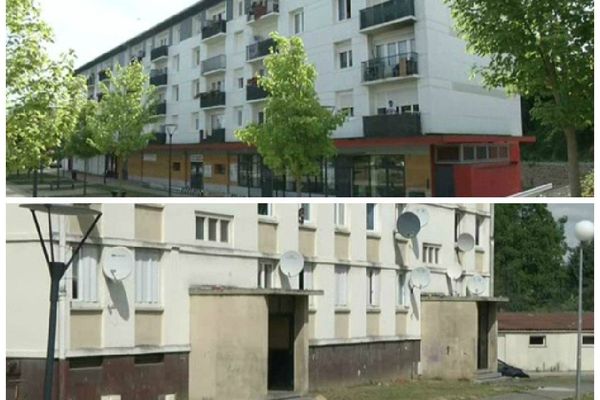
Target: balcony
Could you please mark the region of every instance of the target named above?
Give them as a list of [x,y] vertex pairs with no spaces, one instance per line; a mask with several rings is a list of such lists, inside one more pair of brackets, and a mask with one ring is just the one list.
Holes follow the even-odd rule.
[[210,58],[202,62],[201,67],[201,71],[202,75],[206,75],[226,70],[226,55],[220,55],[215,57]]
[[168,79],[168,69],[166,68],[162,68],[164,69],[160,69],[152,70],[150,74],[150,84],[154,86],[163,86],[167,85]]
[[202,29],[202,40],[206,40],[209,39],[226,34],[227,29],[227,21],[223,20],[212,20],[206,22],[204,27]]
[[372,59],[362,63],[362,75],[364,84],[368,84],[380,81],[397,80],[405,79],[418,76],[418,55],[415,53],[405,53],[388,57],[378,58]]
[[151,54],[151,60],[152,62],[156,62],[162,59],[164,59],[168,58],[168,54],[169,46],[165,45],[152,49]]
[[270,49],[275,48],[276,44],[272,38],[268,38],[270,39],[263,40],[247,46],[247,61],[251,61],[260,59],[270,54]]
[[414,0],[392,0],[370,7],[364,9],[360,11],[360,30],[364,33],[374,33],[378,31],[384,30],[403,25],[411,24],[416,21],[415,14]]
[[138,54],[131,57],[131,64],[136,63],[134,62],[143,63],[144,58],[146,54],[144,50],[141,50],[143,51],[138,52]]
[[158,116],[166,115],[167,111],[167,103],[166,101],[162,101],[156,105],[155,114],[153,115]]
[[101,82],[109,79],[109,73],[110,69],[104,69],[106,70],[102,70],[98,73],[99,81]]
[[156,132],[151,134],[154,136],[150,139],[149,144],[154,145],[165,145],[167,142],[167,134],[164,132]]
[[219,129],[214,129],[209,133],[211,134],[205,133],[204,132],[200,139],[200,143],[225,143],[225,131],[224,127]]
[[252,3],[247,9],[247,17],[248,23],[252,23],[257,21],[266,20],[271,16],[277,16],[279,13],[279,0],[264,0],[257,3],[254,0]]
[[257,78],[252,78],[247,81],[246,88],[246,101],[253,101],[265,99],[268,95],[268,92],[262,88],[258,86]]
[[200,93],[200,107],[204,109],[209,108],[224,107],[226,103],[226,93],[221,91],[212,91],[208,92]]
[[371,138],[394,137],[408,137],[421,136],[422,134],[420,113],[413,112],[398,114],[389,114],[363,117],[364,137]]

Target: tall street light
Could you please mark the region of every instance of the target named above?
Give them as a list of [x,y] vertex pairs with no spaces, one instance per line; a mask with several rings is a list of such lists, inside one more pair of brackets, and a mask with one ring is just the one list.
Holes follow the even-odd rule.
[[579,269],[578,304],[578,314],[577,357],[576,386],[576,400],[581,400],[581,368],[582,346],[582,321],[583,309],[582,305],[583,289],[583,243],[592,241],[594,234],[594,226],[592,222],[588,221],[579,221],[575,227],[575,236],[580,242],[580,252],[579,256],[580,260]]
[[[92,209],[70,205],[52,204],[27,204],[20,206],[31,211],[40,242],[49,271],[51,280],[50,301],[50,310],[48,334],[47,352],[44,381],[43,400],[51,400],[54,377],[54,362],[57,316],[57,306],[59,295],[59,285],[60,281],[85,242],[97,224],[103,213]],[[73,252],[68,262],[60,261],[55,261],[54,242],[52,226],[52,214],[60,216],[89,216],[94,217],[93,222]],[[49,251],[46,247],[41,229],[36,212],[48,213],[48,243]]]
[[169,166],[168,165],[169,170],[168,179],[169,180],[168,187],[168,196],[171,197],[172,195],[172,138],[177,128],[177,124],[168,124],[166,125],[165,126],[165,130],[167,134],[169,137],[169,162],[168,160]]

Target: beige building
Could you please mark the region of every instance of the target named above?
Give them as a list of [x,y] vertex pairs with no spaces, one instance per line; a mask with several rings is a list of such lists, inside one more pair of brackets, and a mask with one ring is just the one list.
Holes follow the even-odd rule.
[[[103,213],[100,223],[62,281],[59,308],[56,385],[59,399],[126,398],[131,397],[193,399],[256,399],[280,393],[301,393],[331,385],[423,376],[434,377],[473,378],[479,371],[496,370],[496,308],[492,290],[493,210],[491,205],[310,204],[188,204],[152,205],[114,204],[90,205]],[[7,209],[7,334],[8,390],[39,398],[46,342],[49,278],[29,211],[10,204]],[[54,216],[53,226],[61,240],[54,245],[59,257],[68,257],[90,221]],[[131,274],[118,281],[105,272],[115,246],[128,248],[134,260]],[[282,273],[279,262],[282,253],[295,250],[304,256],[304,267],[300,275],[289,277]],[[409,212],[420,215],[421,229],[415,238],[407,239],[396,230],[397,216]],[[421,288],[412,284],[414,270],[425,266],[430,274],[429,284]],[[466,251],[457,250],[457,239],[466,232],[473,238],[474,246]],[[474,275],[480,279],[482,291],[474,295],[467,284]],[[456,279],[449,278],[448,270],[461,272]]]
[[[498,358],[509,364],[527,371],[540,372],[563,372],[576,371],[577,359],[577,313],[498,313],[499,330],[498,335]],[[594,368],[594,313],[584,313],[582,343],[582,371],[593,372]]]

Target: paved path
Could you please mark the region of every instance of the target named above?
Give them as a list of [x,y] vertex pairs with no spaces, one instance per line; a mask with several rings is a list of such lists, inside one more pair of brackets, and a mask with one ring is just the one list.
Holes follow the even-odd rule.
[[[538,388],[538,389],[523,393],[517,393],[505,394],[486,398],[485,400],[561,400],[574,398],[575,394],[574,383],[572,385],[560,384],[547,386]],[[584,377],[582,384],[582,393],[585,394],[594,392],[593,378],[588,378]]]

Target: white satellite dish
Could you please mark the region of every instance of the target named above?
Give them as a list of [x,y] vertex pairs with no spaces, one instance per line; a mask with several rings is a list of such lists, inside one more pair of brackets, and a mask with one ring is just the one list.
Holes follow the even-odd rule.
[[461,265],[457,264],[453,264],[447,268],[446,273],[452,280],[457,280],[462,277],[463,273],[463,269]]
[[415,213],[409,212],[404,212],[398,217],[397,224],[397,230],[400,234],[406,238],[415,238],[420,231],[421,227],[421,222],[419,218]]
[[124,247],[115,247],[106,250],[106,254],[103,263],[103,274],[109,279],[113,281],[121,281],[127,278],[132,273],[134,262],[134,256],[132,251]]
[[281,256],[280,263],[280,268],[281,272],[289,277],[293,277],[299,275],[302,271],[304,267],[304,257],[299,253],[295,251],[288,251]]
[[430,270],[425,267],[418,267],[411,271],[409,283],[410,283],[411,287],[421,289],[425,288],[430,285],[431,277]]
[[472,250],[475,246],[475,240],[472,235],[471,235],[467,233],[463,233],[458,237],[457,244],[457,249],[463,252],[468,252]]
[[418,217],[420,221],[420,224],[421,228],[422,228],[428,224],[430,218],[428,210],[424,207],[418,207],[414,212]]
[[486,288],[486,282],[484,278],[480,275],[479,274],[475,274],[468,279],[467,284],[467,288],[471,294],[473,294],[479,296],[483,294],[485,292]]

